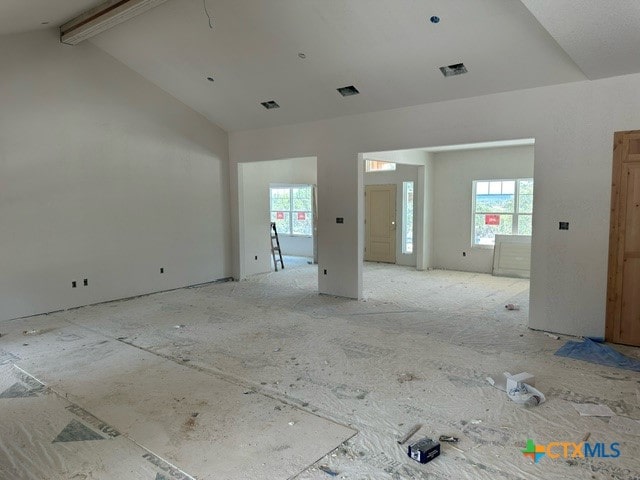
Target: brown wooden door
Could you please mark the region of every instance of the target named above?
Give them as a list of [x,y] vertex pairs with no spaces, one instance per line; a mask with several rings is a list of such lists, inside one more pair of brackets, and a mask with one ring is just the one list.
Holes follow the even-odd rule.
[[609,265],[606,334],[606,339],[612,342],[640,346],[640,130],[631,132],[615,132],[614,144],[611,221],[609,252]]

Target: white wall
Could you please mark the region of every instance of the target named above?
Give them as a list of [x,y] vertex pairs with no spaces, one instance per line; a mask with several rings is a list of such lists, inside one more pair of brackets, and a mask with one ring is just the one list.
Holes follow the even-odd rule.
[[[317,163],[315,157],[308,157],[251,163],[239,165],[240,190],[238,192],[241,207],[240,214],[242,218],[242,239],[241,252],[242,272],[239,276],[243,278],[249,275],[271,271],[273,267],[269,230],[270,226],[270,211],[269,190],[270,184],[317,184]],[[295,237],[279,234],[281,250],[284,255],[294,255],[313,256],[313,237]]]
[[[226,133],[87,41],[75,47],[60,45],[56,30],[0,37],[0,319],[13,318],[214,280],[231,275],[228,200],[228,142]],[[71,289],[72,279],[78,281],[77,289]],[[88,278],[89,286],[82,287],[82,279]]]
[[[410,165],[396,164],[396,171],[380,172],[365,172],[364,177],[364,185],[373,185],[392,184],[396,186],[396,264],[410,266],[416,266],[416,249],[417,241],[415,229],[417,220],[416,215],[416,204],[415,200],[419,197],[417,190],[418,186],[418,166]],[[402,253],[402,237],[404,221],[403,214],[403,181],[414,181],[414,248],[413,253],[409,254]]]
[[525,178],[534,177],[534,146],[529,146],[509,147],[434,153],[434,203],[433,207],[434,223],[434,267],[455,270],[486,273],[491,273],[493,261],[493,248],[481,247],[471,247],[472,227],[472,184],[473,180],[494,179]]
[[283,255],[308,257],[313,258],[313,236],[302,236],[280,235],[279,233],[279,238],[281,249]]
[[409,165],[421,166],[425,165],[430,157],[430,153],[422,150],[417,150],[401,150],[393,151],[371,152],[363,154],[365,159],[369,159],[385,161]]
[[[362,224],[362,162],[357,153],[535,137],[535,211],[533,221],[530,327],[571,334],[603,336],[604,324],[613,131],[640,129],[640,74],[566,84],[437,103],[281,127],[229,133],[233,193],[237,190],[235,164],[259,160],[313,155],[318,157],[319,219],[319,273],[327,269],[327,275],[319,275],[319,292],[354,297],[362,295],[362,255],[359,249],[364,239]],[[232,205],[236,221],[232,224],[234,236],[238,238],[237,205]],[[558,231],[560,220],[570,222],[570,231]],[[345,217],[345,224],[334,223],[337,216]],[[239,265],[239,255],[236,250],[236,273]]]

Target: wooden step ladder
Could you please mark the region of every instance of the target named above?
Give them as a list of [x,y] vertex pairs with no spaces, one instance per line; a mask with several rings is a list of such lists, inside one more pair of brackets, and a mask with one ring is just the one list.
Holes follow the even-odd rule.
[[276,258],[276,252],[277,252],[282,269],[285,269],[284,265],[280,247],[276,224],[275,222],[271,222],[270,232],[271,244],[271,250],[275,268],[276,273],[278,270],[278,261]]

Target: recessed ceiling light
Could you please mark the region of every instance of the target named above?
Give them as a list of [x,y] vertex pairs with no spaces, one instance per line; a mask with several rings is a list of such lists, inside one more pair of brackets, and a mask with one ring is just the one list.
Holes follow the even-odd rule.
[[214,78],[210,76],[208,76],[207,79],[208,81],[213,82],[214,82]]
[[45,22],[41,22],[41,25],[47,25],[51,22],[47,21],[43,21]]
[[301,59],[306,59],[306,54],[301,52],[299,54],[298,52],[298,57]]
[[356,95],[360,93],[356,87],[352,85],[344,87],[342,87],[337,89],[337,90],[343,97]]
[[445,77],[455,76],[467,73],[468,71],[463,63],[457,63],[459,64],[454,64],[447,66],[439,67],[440,70]]
[[276,102],[272,100],[271,101],[261,102],[261,105],[266,109],[275,109],[280,108],[279,104]]
[[435,16],[431,16],[430,19],[431,23],[436,24],[438,24],[440,22],[440,18],[441,17],[433,15]]

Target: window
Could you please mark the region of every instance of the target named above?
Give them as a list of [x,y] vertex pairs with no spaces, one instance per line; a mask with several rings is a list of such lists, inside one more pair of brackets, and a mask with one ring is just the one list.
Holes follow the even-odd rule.
[[413,198],[414,192],[414,182],[410,181],[404,181],[403,186],[402,215],[402,254],[409,254],[413,253],[413,212],[414,202]]
[[383,161],[373,160],[365,160],[365,172],[375,172],[392,171],[396,171],[396,163]]
[[312,212],[312,185],[288,185],[284,186],[270,187],[270,200],[271,222],[275,222],[279,234],[299,236],[312,236],[312,227],[313,223]]
[[533,183],[533,179],[496,180],[473,181],[473,206],[472,245],[495,245],[495,234],[514,235],[532,235]]

